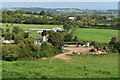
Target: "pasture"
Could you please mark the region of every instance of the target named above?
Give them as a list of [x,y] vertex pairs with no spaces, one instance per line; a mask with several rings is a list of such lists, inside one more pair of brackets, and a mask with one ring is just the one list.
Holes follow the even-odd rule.
[[[33,14],[22,14],[23,16],[27,16],[27,17],[34,16],[34,17],[41,17],[42,18],[43,16],[40,15],[33,15]],[[53,19],[53,17],[49,17],[49,16],[47,16],[49,19]],[[18,14],[19,15],[19,14]],[[20,15],[21,15],[21,14]]]
[[117,36],[118,34],[118,30],[114,30],[102,29],[94,29],[84,28],[80,28],[76,30],[74,34],[74,36],[77,36],[79,40],[86,41],[94,41],[102,43],[109,43],[111,38],[114,36]]
[[108,54],[104,55],[75,55],[73,56],[71,55],[72,60],[68,61],[66,61],[55,59],[53,60],[52,64],[49,64],[51,58],[50,58],[46,60],[30,60],[16,61],[10,62],[6,61],[2,61],[3,71],[3,78],[117,78],[118,76],[118,54]]
[[[0,23],[0,27],[1,26],[4,28],[11,28],[15,26],[17,26],[25,30],[27,30],[29,28],[51,28],[58,27],[62,28],[64,26],[60,25],[40,25],[28,24],[13,24],[13,25],[9,23],[4,23]],[[6,24],[8,24],[9,27],[6,27]],[[11,27],[11,25],[12,25],[12,26]]]

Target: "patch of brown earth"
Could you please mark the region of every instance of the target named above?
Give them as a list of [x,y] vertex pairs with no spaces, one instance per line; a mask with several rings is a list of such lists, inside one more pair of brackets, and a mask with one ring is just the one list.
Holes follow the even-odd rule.
[[54,60],[55,58],[64,60],[68,60],[72,59],[68,56],[66,55],[69,54],[77,53],[89,51],[91,48],[87,48],[80,47],[76,48],[63,48],[68,50],[70,51],[63,54],[61,54],[54,56]]

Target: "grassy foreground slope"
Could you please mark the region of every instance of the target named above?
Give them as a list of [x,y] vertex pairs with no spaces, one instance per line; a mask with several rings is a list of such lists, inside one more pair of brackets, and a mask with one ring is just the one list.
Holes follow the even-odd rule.
[[80,28],[76,30],[74,34],[74,35],[79,36],[77,37],[81,40],[90,41],[94,41],[102,43],[109,43],[111,38],[114,36],[117,36],[118,34],[118,30],[114,30],[102,29],[94,29],[84,28]]
[[50,63],[50,59],[46,60],[37,60],[15,61],[11,62],[3,61],[3,78],[113,78],[118,77],[118,54],[109,54],[107,55],[87,55],[71,56],[72,58],[72,60],[67,62],[65,61],[59,60],[57,59],[53,60],[52,64],[48,64]]

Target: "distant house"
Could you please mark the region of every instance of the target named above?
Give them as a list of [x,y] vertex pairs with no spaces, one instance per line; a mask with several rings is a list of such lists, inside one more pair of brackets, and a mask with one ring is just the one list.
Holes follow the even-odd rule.
[[77,18],[75,17],[69,17],[70,20],[75,20]]
[[107,18],[107,20],[111,20],[113,18]]
[[47,42],[48,40],[49,35],[44,36],[42,37],[42,41],[40,42]]
[[15,42],[12,40],[3,40],[2,44],[3,43],[11,44]]
[[29,31],[25,31],[25,33],[31,33]]
[[38,34],[42,34],[43,31],[37,31]]
[[40,40],[36,40],[34,44],[36,45],[40,45],[41,41]]
[[60,28],[56,27],[58,28],[52,28],[52,31],[57,32],[64,31],[62,30],[64,29]]
[[40,45],[42,41],[43,42],[47,42],[48,40],[49,35],[44,35],[46,36],[43,36],[41,40],[36,40],[34,44],[36,45]]

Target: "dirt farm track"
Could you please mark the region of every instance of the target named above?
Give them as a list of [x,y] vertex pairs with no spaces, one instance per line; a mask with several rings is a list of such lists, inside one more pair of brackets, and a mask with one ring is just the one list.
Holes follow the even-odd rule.
[[56,57],[57,59],[68,60],[71,58],[66,55],[69,54],[73,54],[73,51],[75,53],[79,53],[89,51],[91,48],[77,47],[79,48],[63,48],[70,51],[68,52],[54,56],[54,60]]

